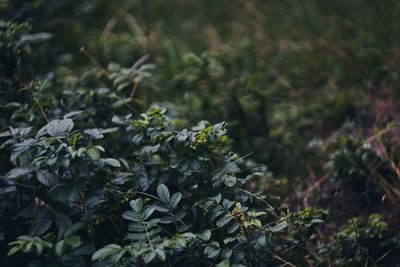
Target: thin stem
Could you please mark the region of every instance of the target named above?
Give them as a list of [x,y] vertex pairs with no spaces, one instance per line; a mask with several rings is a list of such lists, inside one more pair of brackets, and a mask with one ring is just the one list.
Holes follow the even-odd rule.
[[239,188],[236,189],[240,191],[241,191],[261,201],[268,206],[270,210],[269,210],[271,214],[277,218],[279,218],[279,217],[276,213],[274,207],[267,202],[262,198],[258,196],[255,194],[243,189]]
[[142,223],[144,227],[146,234],[146,236],[150,245],[154,251],[154,247],[151,241],[150,236],[147,230],[146,224],[143,220]]

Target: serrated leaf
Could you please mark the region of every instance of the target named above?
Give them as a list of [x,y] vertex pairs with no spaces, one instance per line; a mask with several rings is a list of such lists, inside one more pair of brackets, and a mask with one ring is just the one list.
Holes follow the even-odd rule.
[[91,136],[92,137],[96,139],[102,139],[104,136],[101,131],[97,128],[91,128],[93,129],[88,129],[84,130],[84,133]]
[[54,120],[47,124],[46,128],[49,135],[55,137],[64,136],[73,129],[74,125],[73,121],[70,119],[63,119],[61,120]]
[[12,152],[10,156],[10,161],[14,161],[15,160],[24,152],[28,150],[35,145],[36,145],[37,141],[35,139],[31,138],[23,141],[24,142],[14,144]]

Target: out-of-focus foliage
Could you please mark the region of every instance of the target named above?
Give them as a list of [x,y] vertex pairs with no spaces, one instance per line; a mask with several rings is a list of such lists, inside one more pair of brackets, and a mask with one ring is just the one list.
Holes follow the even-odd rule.
[[376,259],[380,260],[377,256],[385,252],[391,246],[393,242],[387,232],[387,223],[383,222],[378,214],[372,214],[367,218],[359,218],[357,217],[350,219],[346,226],[338,233],[338,252],[345,258],[337,259],[338,263],[344,266],[356,266],[360,264],[365,265],[375,265],[378,263]]
[[400,63],[399,2],[393,0],[371,1],[365,0],[325,2],[321,1],[289,1],[197,0],[191,1],[79,0],[2,0],[0,8],[0,263],[10,266],[281,266],[393,266],[398,262],[400,175],[398,80]]

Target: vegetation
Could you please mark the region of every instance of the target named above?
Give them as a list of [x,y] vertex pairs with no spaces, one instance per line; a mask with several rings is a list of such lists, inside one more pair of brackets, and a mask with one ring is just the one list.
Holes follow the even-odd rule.
[[0,263],[6,266],[311,266],[397,266],[399,259],[400,166],[398,84],[400,66],[399,1],[337,0],[334,5],[321,1],[195,0],[191,1],[79,0],[46,1],[2,0],[0,4],[0,217]]

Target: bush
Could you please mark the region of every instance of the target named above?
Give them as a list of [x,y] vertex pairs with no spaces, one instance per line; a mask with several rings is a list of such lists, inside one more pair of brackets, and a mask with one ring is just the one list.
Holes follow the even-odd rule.
[[0,10],[9,21],[0,22],[0,265],[19,266],[298,266],[391,266],[397,263],[399,188],[399,167],[397,84],[398,60],[396,1],[390,0],[374,3],[363,0],[350,2],[338,0],[334,7],[315,1],[300,2],[286,1],[134,1],[127,0],[43,1],[4,0],[0,4]]

